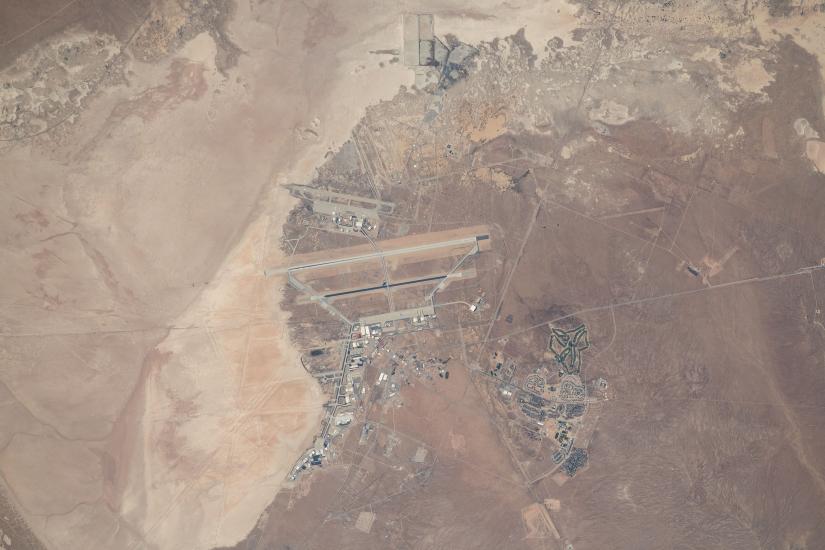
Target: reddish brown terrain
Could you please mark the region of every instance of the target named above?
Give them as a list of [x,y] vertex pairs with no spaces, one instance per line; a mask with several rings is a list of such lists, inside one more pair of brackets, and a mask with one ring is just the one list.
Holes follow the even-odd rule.
[[392,7],[370,0],[336,3],[151,1],[131,3],[82,0],[67,3],[11,2],[0,8],[0,158],[4,284],[0,288],[0,477],[0,548],[406,549],[817,549],[825,547],[825,267],[825,3],[626,0],[411,3]]

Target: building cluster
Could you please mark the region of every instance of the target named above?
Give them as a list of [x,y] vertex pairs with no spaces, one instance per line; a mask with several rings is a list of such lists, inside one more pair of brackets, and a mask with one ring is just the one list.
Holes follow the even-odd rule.
[[584,400],[586,394],[584,385],[582,383],[580,378],[574,374],[570,376],[566,376],[559,384],[559,399],[566,401],[577,401]]
[[376,231],[381,216],[391,214],[395,208],[394,203],[368,197],[363,197],[305,185],[291,184],[286,187],[291,195],[302,200],[307,206],[309,211],[314,218],[312,222],[305,220],[305,224],[318,223],[320,229],[347,232],[361,232],[368,233]]
[[[518,433],[530,441],[540,442],[554,464],[571,476],[586,464],[587,454],[585,450],[574,447],[574,442],[587,409],[588,393],[580,374],[582,354],[589,346],[586,327],[582,325],[568,331],[552,328],[548,349],[560,370],[544,365],[538,366],[523,378],[516,376],[517,366],[514,360],[499,352],[493,352],[493,366],[488,372],[491,377],[498,379],[498,393],[501,400],[511,411],[521,413],[523,421],[518,422]],[[603,393],[608,383],[601,378],[594,382],[594,387]],[[551,376],[559,376],[553,383],[549,381]]]
[[369,360],[364,351],[363,344],[352,346],[348,342],[343,348],[343,356],[340,369],[335,371],[324,371],[315,375],[321,382],[334,380],[335,388],[333,392],[334,398],[326,404],[327,415],[321,435],[317,437],[315,445],[305,453],[295,466],[290,474],[289,479],[294,481],[302,471],[315,466],[321,466],[323,461],[327,456],[330,440],[343,433],[354,422],[358,401],[366,394],[366,389],[363,384],[363,372]]
[[346,212],[333,212],[331,218],[333,223],[343,232],[350,232],[371,231],[375,228],[366,216],[354,214]]
[[403,35],[402,56],[404,64],[415,72],[415,86],[422,89],[431,84],[437,84],[441,89],[445,88],[467,75],[467,65],[478,52],[476,48],[456,40],[441,41],[434,33],[434,18],[432,14],[405,14],[402,20]]
[[363,317],[353,325],[351,333],[353,349],[363,348],[372,341],[375,343],[385,335],[403,334],[403,333],[431,328],[431,324],[437,317],[434,309],[431,305],[418,308],[394,311],[383,314]]
[[[314,375],[320,380],[335,384],[334,397],[327,405],[327,416],[322,434],[325,445],[308,450],[290,473],[290,480],[295,480],[301,472],[314,466],[320,466],[328,454],[328,442],[344,432],[354,421],[360,403],[368,393],[363,381],[365,369],[373,359],[387,358],[391,368],[378,372],[374,388],[370,390],[370,399],[387,400],[398,394],[400,387],[399,376],[403,376],[397,369],[407,367],[411,360],[414,365],[424,364],[416,359],[415,354],[410,358],[402,354],[393,353],[387,346],[389,339],[384,336],[429,328],[436,315],[431,305],[420,308],[396,311],[363,318],[351,325],[343,351],[343,356],[340,370],[325,370]],[[450,359],[438,362],[438,375],[446,380],[450,373],[443,367]]]
[[588,454],[586,450],[581,448],[573,448],[570,452],[562,467],[564,471],[568,476],[573,477],[579,469],[583,468],[587,464],[588,458]]
[[339,388],[337,394],[336,406],[339,411],[342,408],[349,408],[357,398],[364,395],[366,390],[362,382],[363,380],[362,371],[367,362],[367,358],[363,353],[363,347],[357,347],[345,346],[343,364]]
[[524,414],[542,424],[548,416],[545,406],[550,404],[550,402],[539,396],[528,392],[520,392],[518,399],[519,408]]
[[322,460],[326,455],[329,444],[329,437],[316,437],[313,447],[304,452],[291,471],[289,477],[290,481],[295,481],[302,472],[311,468],[322,465]]
[[545,389],[546,381],[545,377],[537,373],[532,374],[527,376],[525,380],[524,386],[526,390],[533,392],[542,393]]
[[494,361],[494,368],[490,370],[490,375],[500,379],[505,383],[509,383],[512,379],[516,369],[516,363],[511,359],[506,359],[503,355],[498,352],[495,352],[493,357]]
[[572,446],[573,438],[571,435],[573,428],[572,424],[564,420],[560,419],[556,421],[556,431],[553,439],[558,442],[559,448],[553,455],[552,459],[555,464],[560,464],[568,454]]

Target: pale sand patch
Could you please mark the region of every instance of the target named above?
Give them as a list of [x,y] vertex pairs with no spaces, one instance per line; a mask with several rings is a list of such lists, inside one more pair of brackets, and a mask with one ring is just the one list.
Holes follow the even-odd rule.
[[701,60],[715,65],[716,69],[722,70],[722,66],[719,55],[719,50],[716,48],[712,48],[709,46],[705,46],[705,47],[697,51],[691,55],[690,59],[697,61]]
[[557,540],[560,539],[560,535],[555,525],[550,516],[547,508],[538,503],[534,503],[526,507],[521,510],[523,523],[525,528],[525,539],[541,539],[553,537]]
[[765,87],[774,81],[774,76],[765,69],[763,61],[756,56],[742,61],[731,69],[729,65],[723,64],[719,56],[719,49],[706,46],[691,56],[693,61],[704,61],[713,65],[715,69],[726,76],[717,75],[716,80],[721,90],[732,93],[737,88],[745,92],[757,94],[762,93]]
[[738,247],[734,246],[727,250],[721,258],[715,258],[705,254],[700,263],[705,265],[707,267],[703,270],[703,275],[702,275],[704,284],[709,285],[710,278],[714,277],[723,271],[725,265],[739,249]]
[[[368,51],[400,46],[400,12],[408,10],[436,12],[438,34],[454,33],[469,42],[493,39],[527,25],[527,37],[540,52],[544,41],[559,34],[568,42],[576,11],[565,3],[433,2],[419,7],[359,1],[317,9],[305,4],[238,3],[230,34],[244,53],[226,77],[214,68],[215,43],[204,33],[172,57],[155,64],[127,62],[128,82],[102,92],[72,126],[66,142],[10,145],[15,190],[43,210],[22,213],[47,216],[51,224],[41,235],[30,230],[35,241],[76,228],[86,243],[61,247],[73,269],[58,277],[37,275],[41,261],[14,275],[23,297],[30,281],[45,288],[55,303],[33,304],[11,327],[18,332],[54,331],[68,334],[56,344],[44,343],[45,355],[83,366],[88,359],[72,348],[93,350],[99,357],[86,370],[108,376],[90,376],[83,403],[71,403],[72,392],[55,393],[47,378],[20,380],[24,403],[32,410],[66,411],[77,434],[104,439],[10,445],[0,467],[30,480],[16,498],[37,508],[20,510],[50,548],[203,548],[236,542],[244,537],[279,489],[289,468],[317,429],[322,398],[317,385],[301,369],[287,339],[278,286],[262,278],[263,266],[276,259],[280,226],[292,203],[285,193],[258,196],[265,182],[307,181],[327,152],[345,141],[367,105],[392,96],[400,86],[413,83],[412,72]],[[61,488],[60,510],[35,498],[50,486]],[[131,348],[113,349],[106,331],[122,331]],[[23,471],[28,456],[38,467],[38,480]],[[38,435],[44,426],[38,417],[29,431]],[[473,12],[481,17],[464,19],[459,14]]]
[[[497,191],[502,192],[506,191],[512,188],[514,184],[513,179],[507,174],[496,167],[479,167],[471,172],[472,178],[477,181],[480,181],[491,184]],[[469,183],[474,183],[471,179]]]
[[808,120],[804,118],[798,118],[793,122],[793,127],[798,136],[808,139],[819,139],[819,135],[817,131],[812,128]]
[[[43,213],[22,202],[26,215],[61,216],[79,225],[79,235],[107,247],[100,253],[89,244],[87,252],[75,236],[50,241],[61,247],[66,273],[56,272],[41,261],[20,275],[21,296],[29,278],[55,296],[57,312],[44,312],[27,324],[28,314],[13,327],[14,332],[65,331],[73,339],[87,338],[77,348],[99,350],[101,364],[87,368],[80,352],[68,353],[60,339],[41,378],[20,377],[21,395],[32,410],[47,408],[72,436],[103,438],[102,442],[68,441],[38,436],[27,445],[24,438],[7,447],[0,466],[22,490],[14,496],[21,511],[43,541],[52,548],[208,548],[233,543],[247,534],[318,427],[323,399],[318,386],[300,366],[296,353],[289,346],[279,289],[262,279],[266,262],[276,261],[281,225],[292,205],[286,194],[260,200],[258,190],[277,173],[293,172],[304,179],[330,145],[344,140],[366,105],[392,95],[409,71],[388,70],[378,74],[377,60],[366,51],[392,35],[398,21],[393,16],[384,21],[388,30],[375,32],[375,43],[361,41],[362,27],[346,35],[337,57],[328,51],[294,52],[292,57],[272,49],[272,21],[284,14],[256,14],[235,23],[255,27],[257,32],[238,31],[261,46],[251,47],[230,79],[218,74],[214,64],[215,44],[206,33],[193,40],[171,58],[157,64],[130,62],[128,85],[106,90],[88,108],[67,146],[45,152],[28,142],[10,151],[15,180],[34,188],[57,189],[54,211]],[[318,145],[297,142],[290,130],[320,116],[329,122]],[[216,273],[203,267],[226,253],[215,244],[231,239],[233,231],[246,231]],[[62,390],[49,380],[73,375],[69,361],[85,368],[83,391],[65,392],[80,376],[63,381]],[[124,340],[136,342],[118,357],[105,331],[124,329]],[[282,35],[288,44],[299,43],[308,26],[284,23]],[[353,75],[351,60],[373,61],[375,66]],[[207,290],[181,312],[179,307],[209,281]],[[67,221],[36,239],[73,229]],[[257,203],[255,215],[245,222],[238,216]],[[83,326],[76,313],[60,302],[84,308]],[[156,345],[166,326],[180,327]],[[308,158],[305,169],[296,171],[296,159]],[[61,499],[42,500],[57,487]],[[58,165],[51,155],[61,155],[68,168]],[[84,309],[115,313],[90,316]],[[126,290],[138,298],[123,302]],[[83,528],[84,537],[74,536],[72,529]],[[25,428],[36,435],[40,425]]]
[[811,160],[818,171],[825,174],[825,142],[814,140],[809,140],[806,144],[806,155],[810,161]]
[[611,125],[622,125],[636,118],[630,112],[629,107],[614,101],[604,99],[599,102],[598,107],[589,111],[588,115],[591,120],[602,122]]
[[[441,36],[447,32],[455,34],[463,41],[472,44],[514,34],[521,28],[525,28],[525,37],[532,46],[539,59],[545,57],[544,47],[551,38],[559,37],[568,45],[572,40],[572,33],[579,26],[577,16],[581,8],[562,0],[551,0],[540,2],[532,0],[515,0],[517,1],[464,3],[456,2],[451,6],[431,6],[431,12],[436,14],[436,33]],[[412,12],[426,7],[411,8]]]
[[355,526],[356,529],[364,533],[369,534],[371,530],[376,517],[376,514],[372,512],[362,511],[359,515],[356,521]]
[[475,142],[486,142],[502,135],[506,132],[506,126],[507,118],[503,112],[484,121],[482,125],[473,129],[468,135],[469,139]]
[[752,58],[737,65],[733,72],[736,81],[740,88],[749,93],[759,93],[775,79],[765,68],[761,60],[757,58]]
[[[143,466],[132,473],[122,502],[137,504],[128,516],[150,542],[162,548],[201,548],[232,544],[246,535],[279,488],[296,458],[309,444],[319,424],[324,397],[317,385],[300,366],[298,355],[289,345],[284,313],[279,309],[280,281],[263,279],[264,267],[282,262],[277,242],[293,199],[278,191],[259,208],[259,213],[209,287],[175,324],[181,326],[206,326],[203,330],[172,333],[157,350],[169,359],[147,380],[144,404],[142,455],[133,461]],[[327,151],[345,142],[367,105],[392,96],[402,84],[411,83],[413,75],[401,66],[380,67],[367,51],[387,47],[399,39],[399,19],[389,17],[368,35],[352,32],[343,37],[352,45],[335,49],[322,41],[316,48],[328,51],[331,63],[317,67],[305,62],[302,87],[294,90],[300,113],[293,125],[292,150],[274,176],[278,182],[306,181]],[[266,55],[242,57],[239,72],[248,76],[250,100],[254,103],[270,102],[284,76]],[[260,14],[251,14],[249,6],[241,5],[233,26],[245,51],[265,51],[272,47],[271,27],[258,26]],[[301,130],[310,126],[317,137],[309,141]],[[291,43],[297,42],[283,31],[280,38]]]
[[142,470],[133,471],[123,501],[145,499],[144,511],[135,510],[135,523],[142,525],[146,538],[164,548],[199,548],[229,544],[244,536],[280,486],[297,455],[309,445],[320,418],[324,398],[318,385],[301,368],[298,355],[290,346],[284,313],[277,307],[278,287],[263,277],[263,266],[272,259],[272,237],[280,234],[280,223],[288,204],[273,202],[269,210],[274,216],[261,217],[252,223],[210,287],[177,323],[182,326],[202,326],[200,330],[174,332],[157,349],[169,359],[149,376],[144,406]]

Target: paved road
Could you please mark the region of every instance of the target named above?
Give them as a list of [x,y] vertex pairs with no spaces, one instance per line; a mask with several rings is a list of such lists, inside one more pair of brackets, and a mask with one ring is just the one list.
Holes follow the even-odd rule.
[[266,277],[273,275],[282,275],[289,271],[297,271],[359,262],[377,258],[401,255],[459,245],[477,243],[477,236],[413,246],[391,250],[366,253],[334,260],[327,260],[297,265],[289,267],[265,270]]

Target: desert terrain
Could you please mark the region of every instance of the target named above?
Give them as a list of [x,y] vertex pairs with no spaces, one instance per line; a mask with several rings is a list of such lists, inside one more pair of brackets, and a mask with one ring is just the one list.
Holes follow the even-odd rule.
[[3,281],[0,290],[0,549],[524,548],[529,549],[815,549],[825,547],[825,229],[825,4],[777,1],[518,0],[384,2],[12,0],[0,6],[0,228]]

